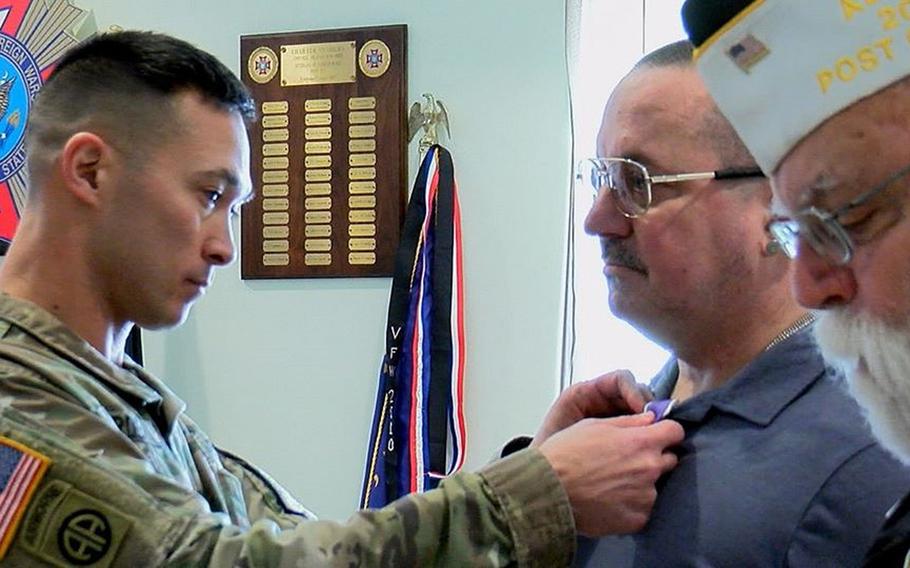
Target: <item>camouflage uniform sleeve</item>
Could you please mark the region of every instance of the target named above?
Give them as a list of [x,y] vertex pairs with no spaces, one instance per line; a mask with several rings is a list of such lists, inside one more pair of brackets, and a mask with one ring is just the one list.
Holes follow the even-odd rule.
[[315,520],[316,516],[302,505],[269,475],[265,472],[235,455],[219,449],[218,456],[225,469],[233,475],[240,481],[242,495],[247,514],[251,521],[263,518],[271,519],[283,528],[291,528],[303,520]]
[[515,558],[521,566],[560,566],[570,564],[575,552],[576,539],[573,513],[565,491],[548,461],[537,449],[529,448],[515,453],[484,468],[480,474],[490,485],[511,528]]
[[257,521],[247,534],[212,540],[214,550],[210,565],[227,565],[239,560],[249,566],[293,566],[289,558],[300,558],[303,565],[372,566],[566,566],[573,556],[575,541],[571,510],[561,486],[545,458],[537,450],[529,450],[488,467],[479,474],[459,474],[447,480],[436,490],[403,498],[383,509],[358,512],[345,523],[304,521],[296,528],[279,535]]
[[547,460],[535,450],[524,451],[489,467],[478,474],[456,474],[437,490],[404,498],[381,510],[359,512],[345,523],[303,520],[283,526],[271,518],[257,518],[248,527],[232,523],[226,514],[211,511],[202,497],[148,473],[134,478],[110,467],[109,463],[9,406],[0,411],[0,436],[16,441],[50,458],[51,464],[24,511],[21,523],[4,560],[12,565],[175,566],[246,566],[250,567],[335,566],[500,566],[504,565],[561,566],[569,562],[574,544],[571,514],[566,498]]

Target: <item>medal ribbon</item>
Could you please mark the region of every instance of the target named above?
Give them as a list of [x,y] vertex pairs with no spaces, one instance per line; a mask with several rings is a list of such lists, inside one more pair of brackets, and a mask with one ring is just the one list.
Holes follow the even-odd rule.
[[435,488],[441,479],[463,467],[465,451],[465,432],[463,408],[464,353],[464,299],[460,212],[451,154],[441,146],[435,145],[428,150],[422,163],[410,198],[395,264],[386,331],[386,351],[381,369],[360,506],[367,508],[380,507],[407,493]]

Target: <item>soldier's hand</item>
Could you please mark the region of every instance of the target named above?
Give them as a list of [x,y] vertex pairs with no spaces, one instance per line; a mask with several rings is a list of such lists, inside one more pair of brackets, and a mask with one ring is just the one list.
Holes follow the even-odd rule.
[[579,533],[589,536],[637,532],[645,526],[657,495],[655,484],[660,476],[675,467],[678,457],[669,449],[683,440],[685,433],[679,424],[669,419],[654,423],[652,412],[642,414],[606,419],[585,419],[555,434],[540,445],[540,450],[551,463],[568,494]]
[[618,370],[587,381],[576,383],[564,391],[550,408],[530,446],[538,446],[551,436],[585,418],[600,417],[611,417],[642,412],[645,403],[652,398],[649,389],[645,386],[636,382],[631,372],[627,370]]

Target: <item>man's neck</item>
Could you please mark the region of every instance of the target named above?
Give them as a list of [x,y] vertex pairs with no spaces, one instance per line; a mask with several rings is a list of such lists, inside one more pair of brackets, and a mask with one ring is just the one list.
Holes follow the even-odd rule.
[[679,374],[672,396],[680,401],[717,388],[723,385],[732,378],[745,366],[760,355],[785,332],[789,331],[788,337],[795,331],[794,326],[809,323],[802,319],[806,312],[795,306],[769,322],[765,322],[758,330],[740,330],[740,333],[725,333],[718,329],[712,344],[701,348],[678,353]]
[[[34,303],[55,316],[71,330],[90,344],[105,357],[116,364],[121,364],[127,336],[132,325],[128,323],[117,325],[101,301],[101,295],[81,270],[77,258],[68,265],[65,258],[52,249],[39,251],[29,246],[28,235],[22,235],[25,242],[18,242],[20,236],[17,232],[17,241],[11,248],[0,269],[0,292]],[[50,265],[45,259],[54,259]]]

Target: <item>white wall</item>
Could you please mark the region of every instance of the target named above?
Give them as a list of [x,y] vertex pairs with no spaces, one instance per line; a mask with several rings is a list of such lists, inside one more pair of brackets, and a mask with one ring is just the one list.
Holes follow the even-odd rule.
[[[575,150],[579,160],[597,155],[596,141],[604,107],[615,86],[645,53],[684,37],[680,15],[682,0],[587,0],[581,28],[577,75],[574,91]],[[574,265],[575,328],[576,332],[573,357],[573,381],[585,380],[611,369],[629,368],[639,381],[647,383],[666,361],[669,353],[647,339],[628,323],[615,317],[609,309],[608,290],[602,271],[603,263],[598,239],[584,233],[583,222],[593,202],[587,184],[577,184],[574,217],[575,260]]]
[[[466,393],[469,468],[484,463],[512,434],[532,432],[557,391],[563,272],[570,156],[568,96],[564,62],[563,1],[550,0],[530,4],[513,0],[323,0],[319,1],[159,0],[76,0],[77,5],[94,11],[100,29],[115,25],[169,32],[211,51],[237,72],[240,34],[405,23],[409,26],[409,96],[412,101],[432,90],[449,108],[454,138],[451,143],[462,201],[465,255],[468,350]],[[357,504],[383,338],[389,279],[241,281],[237,264],[223,271],[184,327],[165,333],[144,334],[148,366],[188,401],[190,413],[216,441],[267,469],[322,518],[345,518]],[[411,171],[416,170],[415,148],[411,148]]]

